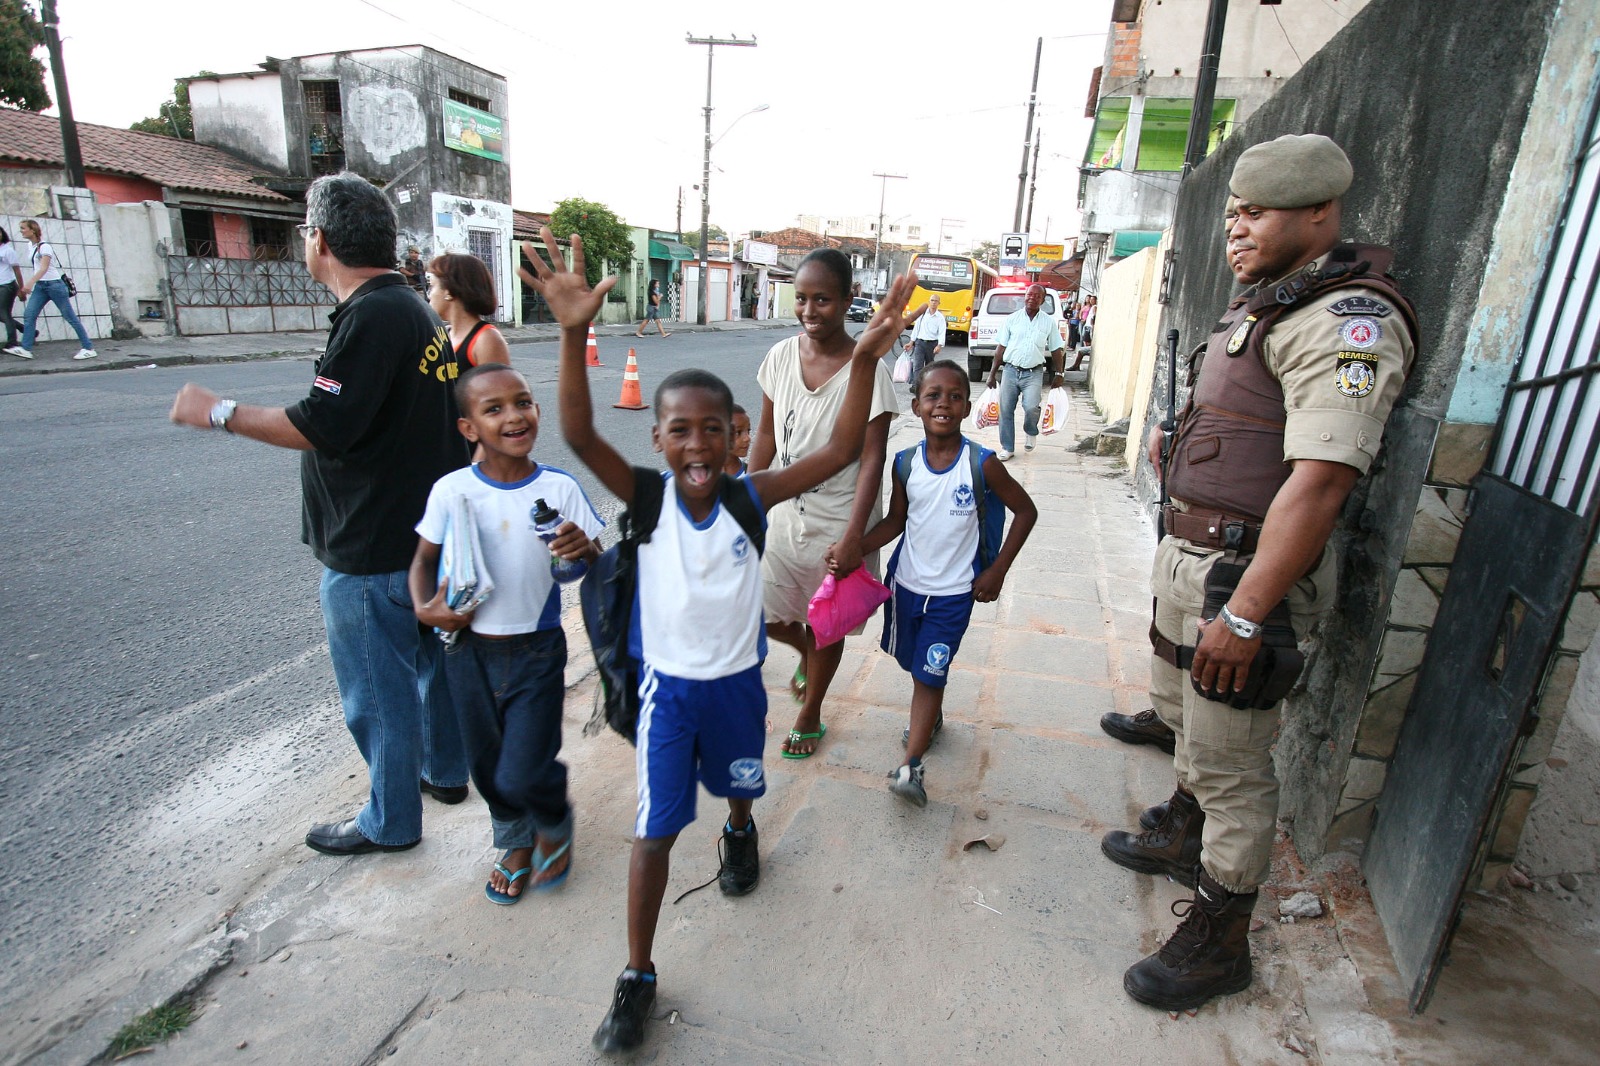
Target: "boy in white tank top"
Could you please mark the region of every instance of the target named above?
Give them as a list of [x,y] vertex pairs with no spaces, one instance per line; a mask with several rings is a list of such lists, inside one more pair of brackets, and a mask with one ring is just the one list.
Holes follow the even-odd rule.
[[[611,1054],[639,1047],[657,989],[651,952],[675,837],[694,819],[696,779],[728,802],[719,885],[727,895],[743,895],[757,886],[760,865],[751,802],[766,791],[761,754],[765,741],[766,696],[759,669],[765,650],[760,563],[734,517],[720,503],[730,443],[733,397],[724,382],[703,370],[678,370],[656,389],[653,440],[669,466],[660,517],[650,539],[639,547],[637,631],[643,668],[636,742],[639,798],[628,888],[628,964],[616,983],[612,1005],[592,1040],[597,1049]],[[585,279],[582,239],[574,234],[570,270],[558,255],[549,267],[533,243],[522,245],[533,272],[521,271],[524,281],[541,294],[561,327],[559,395],[562,432],[578,458],[621,500],[635,499],[634,467],[595,430],[584,356],[588,327],[616,279],[610,276],[591,289]],[[844,469],[861,454],[877,361],[894,341],[914,279],[898,278],[853,353],[846,398],[829,443],[791,466],[750,474],[735,487],[750,493],[762,513]],[[554,233],[541,228],[545,248],[556,248]]]
[[[895,475],[888,514],[862,538],[862,552],[878,550],[899,535],[901,540],[887,568],[893,596],[886,606],[882,645],[913,678],[913,692],[904,764],[889,774],[891,791],[917,806],[927,805],[922,758],[943,723],[942,701],[949,670],[968,625],[974,602],[992,602],[999,595],[1006,575],[1037,519],[1036,505],[995,454],[964,438],[959,427],[971,410],[968,377],[955,361],[941,360],[924,367],[915,380],[912,412],[922,420],[926,440],[912,449],[905,481]],[[1014,517],[992,564],[980,565],[979,496],[987,487]],[[983,484],[974,486],[969,448],[979,450]]]

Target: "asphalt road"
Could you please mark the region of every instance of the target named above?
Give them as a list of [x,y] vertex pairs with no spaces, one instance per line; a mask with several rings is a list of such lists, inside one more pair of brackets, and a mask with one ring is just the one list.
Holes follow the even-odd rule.
[[[343,728],[317,604],[318,565],[299,540],[298,456],[228,435],[179,429],[165,419],[172,397],[185,380],[196,380],[247,403],[287,404],[303,395],[312,370],[308,358],[236,364],[11,378],[0,381],[0,446],[7,457],[0,511],[6,532],[0,603],[6,637],[0,673],[0,1047],[16,1047],[128,990],[138,973],[192,943],[296,849],[309,822],[346,816],[366,793],[361,764]],[[754,416],[761,401],[754,374],[766,349],[786,334],[765,331],[653,337],[637,343],[645,398],[671,369],[693,365],[719,373]],[[534,456],[576,474],[609,522],[619,507],[572,458],[555,425],[555,344],[539,342],[513,349],[547,415]],[[601,431],[633,461],[650,465],[653,413],[615,410],[627,350],[609,339],[591,379]]]

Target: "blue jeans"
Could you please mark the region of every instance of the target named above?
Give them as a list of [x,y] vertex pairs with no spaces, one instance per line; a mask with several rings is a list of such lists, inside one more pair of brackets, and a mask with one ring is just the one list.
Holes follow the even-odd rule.
[[58,279],[51,281],[40,280],[29,294],[25,307],[22,347],[31,351],[35,343],[37,319],[47,301],[54,303],[64,320],[76,333],[82,348],[92,350],[93,344],[72,306],[65,282]]
[[467,770],[463,741],[440,664],[442,644],[415,619],[405,570],[372,575],[348,575],[324,568],[319,593],[331,656],[347,726],[369,768],[370,797],[357,816],[357,826],[368,839],[387,846],[413,843],[421,837],[421,778],[445,787],[466,784]]
[[444,668],[469,755],[472,780],[489,807],[495,847],[503,850],[534,846],[536,833],[557,841],[572,835],[572,812],[568,800],[568,773],[560,759],[567,645],[562,628],[495,639],[485,638],[464,630],[444,652]]
[[1015,408],[1020,394],[1024,410],[1024,431],[1031,436],[1038,435],[1045,366],[1022,370],[1006,362],[1003,367],[1000,385],[999,416],[1000,442],[1001,449],[1007,452],[1015,452]]

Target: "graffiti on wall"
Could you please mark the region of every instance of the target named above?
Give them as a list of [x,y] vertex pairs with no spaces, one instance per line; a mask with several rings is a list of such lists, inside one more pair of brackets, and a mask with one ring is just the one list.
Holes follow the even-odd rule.
[[346,127],[346,136],[353,132],[363,147],[378,164],[387,164],[400,154],[425,146],[426,125],[424,112],[415,95],[404,88],[364,85],[357,88],[350,94]]

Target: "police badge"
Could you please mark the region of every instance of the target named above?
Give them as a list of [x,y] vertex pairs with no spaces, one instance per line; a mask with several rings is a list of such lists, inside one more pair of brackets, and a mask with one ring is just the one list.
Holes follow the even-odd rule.
[[1248,315],[1237,327],[1227,343],[1226,352],[1230,356],[1235,355],[1243,348],[1251,328],[1257,319],[1255,315]]

